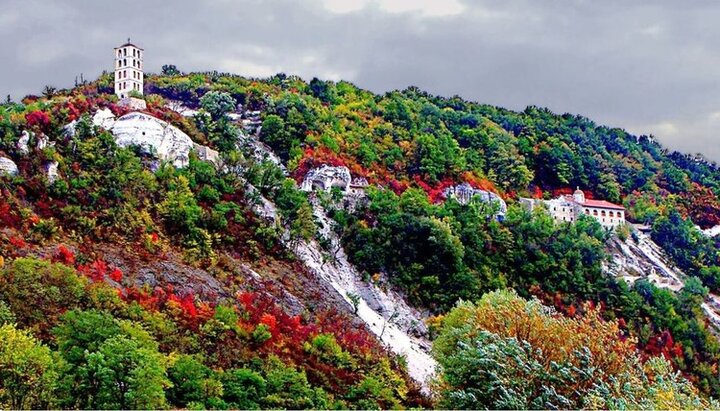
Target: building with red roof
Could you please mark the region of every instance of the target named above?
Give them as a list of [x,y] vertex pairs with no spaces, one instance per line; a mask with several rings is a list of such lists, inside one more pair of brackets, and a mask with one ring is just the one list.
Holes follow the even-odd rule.
[[625,222],[625,207],[607,201],[601,200],[586,199],[583,191],[578,188],[572,195],[564,195],[554,199],[545,201],[541,200],[522,199],[522,202],[532,208],[538,202],[544,203],[550,215],[558,222],[575,222],[582,214],[595,218],[605,229],[612,229]]

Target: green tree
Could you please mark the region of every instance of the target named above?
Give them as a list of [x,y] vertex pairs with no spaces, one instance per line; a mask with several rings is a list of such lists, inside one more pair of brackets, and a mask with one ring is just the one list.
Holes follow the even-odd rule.
[[53,393],[55,382],[57,378],[57,367],[49,348],[41,344],[26,331],[19,330],[12,324],[0,325],[0,407],[8,409],[40,409],[52,406]]
[[292,138],[290,134],[286,129],[285,122],[281,117],[275,114],[271,114],[266,116],[262,123],[262,127],[260,136],[261,140],[274,149],[275,153],[283,159],[287,161],[292,142]]
[[158,205],[158,211],[165,219],[168,227],[171,231],[188,234],[192,232],[202,215],[202,209],[198,204],[190,188],[188,179],[185,176],[181,175],[175,179],[170,191],[168,191],[165,200]]
[[216,91],[210,91],[204,95],[200,100],[201,107],[210,114],[213,121],[217,121],[225,117],[228,112],[235,110],[236,102],[234,98],[229,93]]
[[243,369],[233,369],[221,374],[221,381],[223,385],[223,398],[232,408],[245,409],[260,409],[262,400],[266,395],[266,382],[262,375],[252,370],[241,368]]
[[55,324],[60,313],[67,309],[81,305],[84,301],[86,280],[82,277],[78,276],[73,268],[60,264],[54,264],[48,261],[31,258],[17,258],[0,270],[0,300],[5,301],[14,314],[19,324],[28,327],[37,327],[43,330],[51,327]]
[[164,388],[169,385],[166,375],[167,360],[158,350],[158,346],[154,339],[144,330],[133,322],[116,320],[107,312],[89,310],[91,311],[72,311],[63,316],[61,324],[53,330],[58,346],[59,353],[64,360],[63,377],[60,385],[62,404],[67,407],[94,408],[162,408],[165,404]]
[[171,64],[167,64],[163,65],[161,71],[163,75],[168,76],[175,76],[181,74],[180,72],[175,65]]
[[204,404],[209,404],[213,399],[217,399],[222,393],[222,384],[216,379],[212,370],[190,355],[182,355],[177,358],[172,366],[168,370],[168,376],[172,386],[168,391],[168,398],[172,404],[184,407],[193,402]]

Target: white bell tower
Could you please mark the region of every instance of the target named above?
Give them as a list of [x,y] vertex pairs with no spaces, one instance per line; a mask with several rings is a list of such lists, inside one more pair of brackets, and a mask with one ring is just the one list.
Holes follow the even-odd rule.
[[133,91],[143,95],[143,86],[144,82],[143,67],[144,50],[136,45],[132,44],[129,38],[126,43],[118,47],[114,48],[115,58],[115,94],[122,99],[130,97],[130,93]]

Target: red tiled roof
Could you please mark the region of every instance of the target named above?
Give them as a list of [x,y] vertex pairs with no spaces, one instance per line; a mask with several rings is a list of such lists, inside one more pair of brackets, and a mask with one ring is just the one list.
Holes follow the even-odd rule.
[[[598,200],[586,199],[584,203],[577,203],[585,207],[603,208],[607,209],[626,210],[623,206],[618,205],[602,200]],[[565,195],[565,198],[569,201],[575,202],[573,196],[569,195]]]
[[582,203],[583,206],[590,207],[602,208],[613,209],[624,210],[624,207],[619,205],[614,204],[607,201],[601,200],[591,200],[589,199]]

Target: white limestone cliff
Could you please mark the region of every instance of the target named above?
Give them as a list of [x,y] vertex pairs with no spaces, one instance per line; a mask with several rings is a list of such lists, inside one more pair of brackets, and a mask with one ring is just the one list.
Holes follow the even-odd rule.
[[122,147],[137,146],[141,147],[143,151],[156,157],[161,160],[170,162],[177,167],[186,167],[189,162],[189,154],[195,145],[188,135],[177,128],[164,121],[140,112],[132,112],[121,117],[112,125],[111,130],[118,145]]

